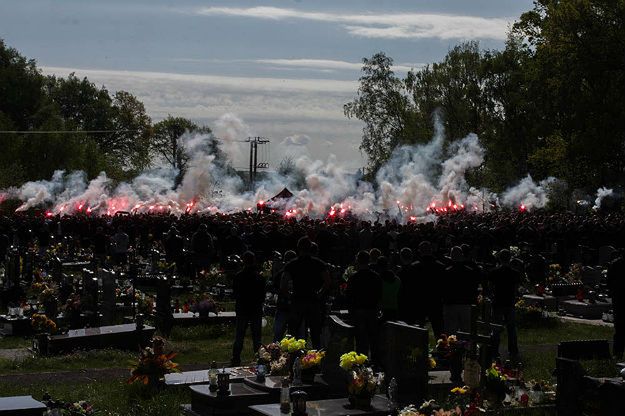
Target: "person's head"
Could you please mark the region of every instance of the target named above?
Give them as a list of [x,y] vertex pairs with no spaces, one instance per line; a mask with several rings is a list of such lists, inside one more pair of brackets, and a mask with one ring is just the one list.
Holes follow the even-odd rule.
[[372,263],[376,263],[378,258],[382,255],[381,251],[379,249],[375,248],[374,248],[369,251],[370,261]]
[[432,244],[428,241],[423,241],[418,245],[419,254],[424,257],[431,256],[433,255],[433,251]]
[[461,247],[457,246],[453,246],[450,252],[450,257],[453,263],[459,263],[464,261],[464,255]]
[[312,244],[311,240],[307,237],[306,236],[299,239],[297,245],[298,254],[301,256],[309,255],[311,254]]
[[388,258],[384,256],[380,256],[379,258],[378,256],[377,262],[376,264],[379,270],[388,270],[389,266],[389,262]]
[[202,232],[206,232],[207,230],[207,225],[205,223],[201,223],[198,228],[198,231]]
[[368,252],[364,250],[363,250],[359,252],[358,253],[356,257],[356,263],[359,268],[367,267],[370,261],[370,256]]
[[319,247],[317,243],[315,242],[311,242],[311,255],[317,257],[319,253]]
[[500,263],[504,265],[508,265],[510,263],[511,255],[510,251],[507,249],[501,249],[497,254],[497,259]]
[[243,263],[244,267],[251,267],[255,265],[256,259],[255,255],[252,251],[247,251],[243,253],[242,258]]
[[297,256],[296,252],[292,250],[289,250],[285,252],[284,257],[284,261],[287,262],[291,261],[297,257]]
[[413,253],[411,249],[407,247],[405,247],[400,250],[400,259],[401,263],[405,265],[411,263],[413,259]]

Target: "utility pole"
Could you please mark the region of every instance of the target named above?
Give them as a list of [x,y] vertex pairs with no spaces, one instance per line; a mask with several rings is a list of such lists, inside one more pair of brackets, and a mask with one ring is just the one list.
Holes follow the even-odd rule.
[[262,137],[249,137],[246,141],[250,143],[250,149],[249,172],[250,190],[254,191],[255,187],[256,177],[258,169],[264,169],[268,167],[269,163],[265,161],[258,162],[258,145],[266,144],[270,142],[269,139]]

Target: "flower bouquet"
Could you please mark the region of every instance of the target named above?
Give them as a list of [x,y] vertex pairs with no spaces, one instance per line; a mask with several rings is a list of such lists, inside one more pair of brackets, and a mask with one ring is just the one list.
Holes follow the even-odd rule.
[[207,293],[203,293],[196,298],[189,306],[189,310],[194,313],[198,313],[200,317],[207,318],[210,312],[217,314],[219,313],[218,306],[212,297],[212,296]]
[[45,314],[40,314],[36,313],[31,316],[31,325],[36,332],[50,334],[54,333],[57,329],[57,325],[53,320],[48,318]]
[[348,372],[348,395],[350,403],[354,408],[366,410],[370,408],[371,404],[371,400],[380,385],[380,376],[375,374],[370,366],[367,366],[368,358],[366,355],[357,353],[353,351],[345,354],[340,357],[340,367]]
[[66,408],[62,410],[62,415],[75,416],[87,416],[94,415],[95,413],[93,406],[89,403],[83,400],[76,402],[67,404]]
[[165,355],[162,350],[162,343],[160,346],[156,341],[153,348],[147,347],[142,350],[138,361],[131,370],[131,376],[127,381],[128,385],[136,381],[140,381],[145,385],[158,386],[165,375],[174,372],[179,372],[178,365],[171,360],[176,356],[176,353],[171,352]]
[[507,377],[504,373],[504,370],[499,367],[494,362],[486,371],[486,379],[484,387],[484,399],[493,407],[499,407],[506,396],[507,388],[506,383]]
[[462,382],[462,363],[464,354],[466,350],[466,342],[458,340],[455,335],[448,335],[442,334],[440,339],[438,339],[436,347],[432,353],[433,357],[438,359],[440,361],[447,361],[451,375],[451,381],[457,384]]
[[302,381],[306,383],[310,383],[314,382],[314,378],[316,374],[320,372],[321,367],[321,363],[325,356],[325,351],[309,350],[304,353],[301,359],[302,371]]
[[272,375],[287,375],[288,371],[287,362],[288,354],[282,351],[282,349],[279,343],[270,343],[272,344],[262,345],[257,353],[258,364],[262,364],[268,367]]

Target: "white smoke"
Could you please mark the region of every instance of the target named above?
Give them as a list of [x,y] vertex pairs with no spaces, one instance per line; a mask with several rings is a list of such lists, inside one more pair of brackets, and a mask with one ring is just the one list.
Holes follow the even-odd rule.
[[[549,184],[555,180],[551,178],[536,183],[528,176],[502,194],[500,198],[489,190],[471,188],[465,179],[468,172],[482,165],[485,153],[474,133],[445,145],[442,123],[435,119],[435,135],[429,143],[398,147],[379,170],[373,183],[363,182],[358,175],[348,172],[331,154],[326,161],[314,160],[305,154],[293,158],[294,171],[285,177],[276,172],[268,172],[258,181],[255,192],[248,191],[240,175],[230,173],[215,159],[219,156],[212,153],[214,136],[207,134],[185,135],[181,141],[188,159],[185,172],[179,185],[175,185],[178,172],[169,166],[145,171],[130,182],[116,184],[103,172],[88,183],[83,172],[66,173],[57,170],[50,181],[29,182],[18,189],[4,192],[23,200],[20,211],[39,206],[52,206],[52,213],[63,214],[81,212],[112,215],[119,211],[138,212],[170,212],[176,214],[187,212],[233,212],[254,209],[258,201],[266,201],[286,186],[294,195],[291,199],[275,202],[273,208],[291,215],[323,217],[329,213],[351,213],[363,219],[386,218],[430,220],[433,212],[464,209],[474,211],[488,210],[500,204],[511,207],[541,208],[547,204]],[[232,114],[225,114],[216,123],[215,132],[230,159],[236,156],[237,143],[252,134],[251,129],[241,120]],[[610,191],[603,188],[598,193],[596,204]]]
[[515,186],[507,190],[502,194],[501,201],[504,205],[512,207],[515,206],[522,206],[529,209],[534,208],[544,208],[548,201],[548,186],[557,179],[550,177],[537,183],[528,175]]
[[603,187],[602,187],[597,190],[597,196],[595,200],[594,205],[592,208],[593,210],[597,210],[601,208],[601,205],[604,198],[613,195],[613,191],[614,190]]

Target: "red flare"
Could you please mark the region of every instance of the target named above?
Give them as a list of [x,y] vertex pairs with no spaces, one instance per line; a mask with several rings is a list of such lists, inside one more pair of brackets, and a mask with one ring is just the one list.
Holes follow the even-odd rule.
[[45,216],[49,218],[54,216],[54,213],[50,211],[46,211],[45,214]]

